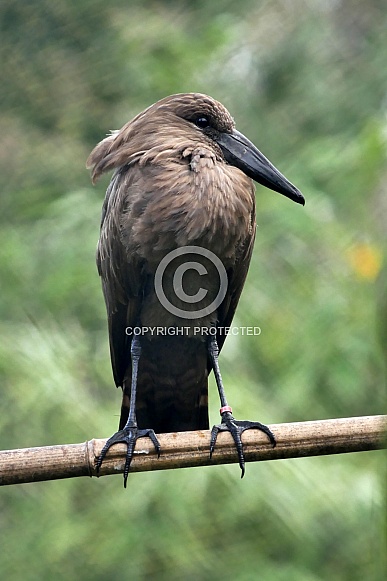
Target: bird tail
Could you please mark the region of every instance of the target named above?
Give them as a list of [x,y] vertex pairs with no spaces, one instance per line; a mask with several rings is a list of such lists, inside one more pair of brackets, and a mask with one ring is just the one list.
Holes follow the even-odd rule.
[[[179,431],[204,430],[209,429],[208,406],[208,381],[206,376],[197,392],[196,401],[188,401],[182,396],[180,392],[178,397],[171,397],[170,387],[166,386],[158,385],[156,397],[143,397],[140,388],[136,404],[136,412],[138,427],[141,429],[151,428],[157,433],[163,433]],[[124,382],[119,429],[123,429],[127,422],[129,414],[130,398],[130,382]]]
[[198,403],[196,409],[197,416],[196,425],[195,429],[200,430],[204,430],[209,429],[208,399],[208,381],[207,379],[203,384],[201,389],[199,393]]

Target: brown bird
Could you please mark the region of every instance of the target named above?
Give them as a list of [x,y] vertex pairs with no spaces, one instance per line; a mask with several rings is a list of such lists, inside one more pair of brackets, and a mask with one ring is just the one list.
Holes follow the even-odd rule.
[[128,444],[124,475],[125,487],[136,441],[140,437],[149,436],[160,455],[160,446],[155,433],[208,429],[208,373],[214,371],[221,404],[221,423],[212,428],[210,451],[212,456],[219,431],[230,430],[235,443],[243,477],[245,465],[241,435],[244,430],[255,428],[267,434],[274,447],[276,439],[268,427],[258,422],[236,421],[226,399],[218,362],[218,356],[233,318],[247,274],[254,242],[256,225],[253,180],[303,205],[304,197],[264,156],[246,137],[236,130],[233,118],[222,104],[203,94],[189,93],[169,96],[154,104],[98,144],[88,158],[87,166],[92,169],[93,184],[104,171],[115,170],[104,200],[97,259],[107,310],[111,357],[115,384],[123,388],[123,396],[119,429],[107,442],[97,462],[97,473],[109,448],[120,441]]

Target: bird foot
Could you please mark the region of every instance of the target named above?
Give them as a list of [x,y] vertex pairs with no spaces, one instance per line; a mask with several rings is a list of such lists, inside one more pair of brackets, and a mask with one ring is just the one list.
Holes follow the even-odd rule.
[[219,432],[224,431],[229,431],[233,438],[237,452],[240,466],[242,472],[240,477],[243,478],[245,471],[245,460],[241,436],[244,431],[248,429],[257,429],[265,433],[268,437],[273,447],[276,447],[276,440],[274,435],[267,426],[259,422],[245,420],[241,421],[235,420],[230,411],[225,411],[221,413],[222,420],[220,425],[214,425],[211,432],[210,451],[210,459],[214,451]]
[[154,446],[159,458],[161,449],[158,439],[153,429],[138,429],[137,425],[133,423],[125,426],[123,429],[115,433],[112,437],[108,439],[99,456],[96,463],[96,468],[97,476],[99,476],[99,471],[103,461],[108,451],[114,444],[121,443],[127,444],[127,451],[123,475],[124,477],[124,486],[126,489],[128,475],[134,452],[136,442],[139,438],[146,437],[150,438]]

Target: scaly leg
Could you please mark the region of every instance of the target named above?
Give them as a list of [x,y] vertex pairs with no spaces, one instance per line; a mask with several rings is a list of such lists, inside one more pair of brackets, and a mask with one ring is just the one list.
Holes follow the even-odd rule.
[[115,433],[106,443],[101,452],[96,464],[97,475],[108,450],[115,444],[120,443],[127,443],[127,452],[124,470],[123,474],[124,478],[124,486],[126,489],[128,475],[137,439],[148,436],[151,439],[158,454],[160,457],[160,445],[156,435],[153,429],[138,429],[136,418],[136,397],[139,361],[141,353],[141,344],[138,336],[134,336],[131,345],[131,355],[132,369],[131,392],[129,413],[127,422],[123,429]]
[[210,459],[214,451],[218,434],[221,431],[229,431],[231,434],[235,443],[241,470],[241,478],[243,478],[245,471],[245,461],[241,436],[246,429],[257,429],[265,433],[268,437],[274,448],[276,444],[275,436],[267,426],[259,422],[247,421],[236,421],[232,414],[232,409],[228,404],[225,393],[218,360],[219,350],[215,336],[212,335],[209,340],[208,349],[212,363],[221,403],[220,414],[222,419],[220,424],[214,425],[211,432],[210,451]]

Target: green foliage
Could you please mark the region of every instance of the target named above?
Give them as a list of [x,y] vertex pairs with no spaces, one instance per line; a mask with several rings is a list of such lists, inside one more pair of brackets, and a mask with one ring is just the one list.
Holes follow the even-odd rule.
[[[4,0],[0,9],[1,42],[0,199],[0,264],[1,296],[0,375],[2,382],[1,445],[3,449],[76,442],[114,433],[121,399],[111,377],[104,306],[94,258],[105,181],[93,190],[83,164],[90,150],[110,129],[117,128],[153,101],[173,92],[204,91],[225,102],[239,126],[304,193],[307,201],[304,209],[263,188],[257,187],[257,247],[234,325],[261,326],[261,336],[230,336],[220,358],[230,401],[238,417],[257,418],[268,423],[384,413],[387,312],[385,252],[386,230],[386,38],[387,15],[383,2],[259,2],[164,2],[83,0],[15,2]],[[216,579],[309,581],[380,580],[385,578],[381,451],[352,455],[250,464],[241,483],[237,466],[130,475],[126,492],[119,477],[48,482],[4,488],[0,495],[2,545],[0,569],[6,580]],[[213,422],[218,416],[218,403],[213,383],[210,403]]]

